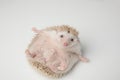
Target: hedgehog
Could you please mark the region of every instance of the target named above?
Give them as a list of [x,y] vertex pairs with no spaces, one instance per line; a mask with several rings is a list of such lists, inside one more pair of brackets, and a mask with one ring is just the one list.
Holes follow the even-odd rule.
[[40,30],[36,29],[35,27],[31,29],[36,33],[37,33],[35,37],[34,37],[32,41],[29,45],[25,52],[27,56],[29,63],[40,72],[42,72],[47,75],[51,77],[57,78],[61,77],[69,72],[75,65],[78,61],[88,62],[88,59],[82,56],[80,41],[78,35],[79,35],[78,31],[77,31],[72,27],[68,25],[63,25],[59,26],[56,26],[48,27],[44,29]]

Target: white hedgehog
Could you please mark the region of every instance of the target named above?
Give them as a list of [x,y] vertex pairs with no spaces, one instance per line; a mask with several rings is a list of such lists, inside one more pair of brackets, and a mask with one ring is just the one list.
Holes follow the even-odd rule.
[[34,38],[26,51],[27,57],[30,63],[39,70],[45,73],[50,76],[55,77],[60,77],[70,71],[75,64],[80,60],[87,63],[88,59],[83,57],[81,54],[81,49],[80,42],[78,36],[78,32],[74,29],[71,27],[67,25],[63,25],[61,26],[57,26],[49,27],[45,29],[41,30],[37,30],[36,28],[33,28],[33,30],[36,34],[37,33],[36,37]]

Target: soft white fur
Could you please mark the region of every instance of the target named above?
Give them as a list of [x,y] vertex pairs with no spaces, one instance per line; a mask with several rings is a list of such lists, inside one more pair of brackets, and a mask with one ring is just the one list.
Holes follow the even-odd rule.
[[[60,73],[64,73],[70,70],[74,65],[76,63],[80,60],[85,61],[86,63],[87,59],[81,56],[81,49],[80,42],[78,37],[73,35],[74,34],[71,34],[66,31],[45,31],[47,30],[40,31],[36,30],[38,34],[42,34],[44,35],[40,35],[38,39],[34,42],[30,48],[29,47],[30,54],[34,55],[35,53],[35,58],[29,58],[31,59],[39,62],[44,64],[50,68],[53,72]],[[64,46],[65,41],[68,45],[69,46]],[[61,35],[65,36],[62,38],[59,36]],[[71,41],[71,39],[74,39],[74,41]]]

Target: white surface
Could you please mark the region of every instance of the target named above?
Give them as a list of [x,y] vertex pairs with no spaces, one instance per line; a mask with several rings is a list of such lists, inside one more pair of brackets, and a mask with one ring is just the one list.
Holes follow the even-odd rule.
[[70,0],[32,0],[18,0],[20,1],[14,0],[0,0],[0,80],[52,80],[54,79],[49,79],[41,75],[36,72],[28,65],[24,52],[34,33],[31,31],[31,27],[35,26],[40,29],[41,29],[47,26],[66,24],[68,24],[75,27],[80,33],[80,38],[82,43],[84,47],[84,52],[85,56],[89,58],[90,62],[88,63],[84,63],[80,62],[74,69],[73,71],[72,71],[66,76],[58,80],[120,80],[120,1],[118,0],[83,0]]

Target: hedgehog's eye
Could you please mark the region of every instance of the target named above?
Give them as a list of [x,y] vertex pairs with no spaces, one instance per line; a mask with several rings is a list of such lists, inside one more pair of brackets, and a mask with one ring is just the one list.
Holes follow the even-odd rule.
[[70,33],[70,31],[67,32]]
[[74,41],[73,37],[71,40],[72,41]]
[[61,35],[59,36],[62,38],[65,36]]

